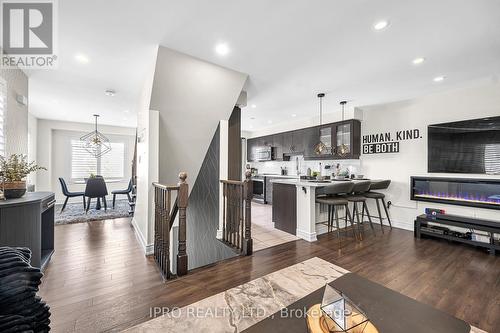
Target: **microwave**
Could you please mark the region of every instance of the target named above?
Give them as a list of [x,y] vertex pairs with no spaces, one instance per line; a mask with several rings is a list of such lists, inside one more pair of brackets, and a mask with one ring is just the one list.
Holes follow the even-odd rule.
[[271,161],[276,159],[276,155],[275,151],[276,151],[275,147],[257,147],[255,151],[253,156],[253,160],[256,161]]

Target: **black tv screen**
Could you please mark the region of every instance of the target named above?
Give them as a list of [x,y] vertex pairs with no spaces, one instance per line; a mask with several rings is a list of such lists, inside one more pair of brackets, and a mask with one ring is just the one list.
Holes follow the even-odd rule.
[[492,117],[488,118],[478,119],[431,125],[428,128],[428,172],[439,173],[462,173],[485,174],[500,174],[500,117]]

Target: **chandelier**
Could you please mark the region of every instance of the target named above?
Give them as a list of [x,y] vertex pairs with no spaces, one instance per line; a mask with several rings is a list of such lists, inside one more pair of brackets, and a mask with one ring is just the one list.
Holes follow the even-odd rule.
[[105,154],[111,151],[111,146],[108,138],[98,131],[97,122],[99,115],[94,114],[95,120],[95,130],[81,137],[80,139],[82,143],[82,147],[93,156],[96,158],[100,157]]

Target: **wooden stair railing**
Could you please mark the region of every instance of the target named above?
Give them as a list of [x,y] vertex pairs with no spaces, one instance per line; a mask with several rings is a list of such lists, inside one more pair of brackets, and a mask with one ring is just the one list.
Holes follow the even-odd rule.
[[[154,228],[154,258],[161,272],[164,279],[170,279],[174,277],[170,268],[170,233],[177,214],[179,214],[178,245],[177,264],[177,276],[187,275],[188,259],[186,251],[186,211],[188,203],[189,191],[189,187],[186,181],[187,173],[181,172],[179,175],[180,181],[177,186],[168,186],[153,182],[155,203]],[[172,205],[174,192],[178,192]]]
[[223,218],[222,241],[242,255],[251,255],[253,251],[253,242],[251,236],[251,203],[253,191],[251,179],[251,173],[247,172],[245,181],[221,180],[223,187]]

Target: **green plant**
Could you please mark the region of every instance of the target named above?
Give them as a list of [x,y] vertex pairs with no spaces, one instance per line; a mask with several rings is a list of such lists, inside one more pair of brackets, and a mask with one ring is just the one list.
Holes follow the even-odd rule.
[[34,161],[30,162],[27,162],[27,156],[20,154],[12,154],[7,160],[4,156],[0,156],[0,176],[3,177],[6,182],[23,181],[27,175],[33,172],[40,170],[48,170],[44,167],[38,166]]

